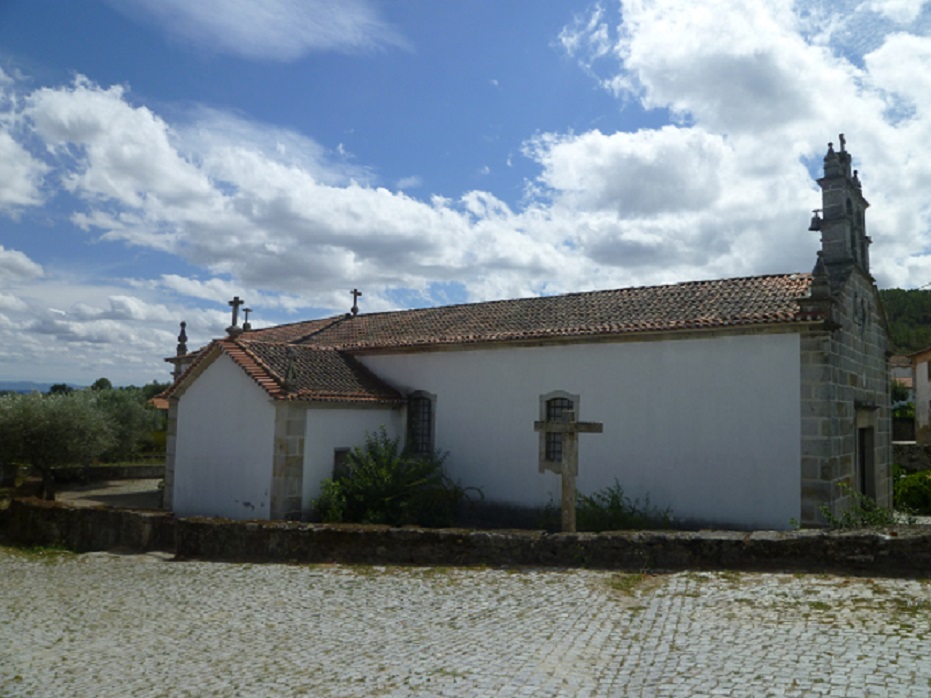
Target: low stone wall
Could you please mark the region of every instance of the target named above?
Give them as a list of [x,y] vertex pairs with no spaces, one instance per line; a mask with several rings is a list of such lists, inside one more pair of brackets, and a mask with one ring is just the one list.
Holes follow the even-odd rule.
[[857,573],[878,576],[928,576],[931,572],[931,528],[919,526],[848,532],[806,530],[793,532],[620,532],[596,534],[549,534],[538,531],[482,531],[455,529],[390,528],[383,526],[330,525],[277,522],[247,522],[200,518],[176,518],[166,513],[98,508],[74,508],[54,502],[29,499],[13,501],[0,522],[10,543],[32,545],[62,545],[77,551],[121,549],[128,551],[164,550],[181,558],[255,562],[578,567],[632,570],[728,569],[739,570]]
[[105,507],[73,507],[62,503],[31,498],[11,500],[8,510],[0,512],[0,530],[9,541],[16,544],[41,546],[60,545],[75,551],[123,550],[131,552],[143,552],[153,550],[173,552],[176,546],[175,532],[177,521],[170,513],[128,510]]
[[64,468],[54,470],[57,483],[69,483],[89,481],[125,480],[130,479],[157,479],[164,478],[165,470],[165,464],[152,465],[100,466],[90,466],[86,468]]

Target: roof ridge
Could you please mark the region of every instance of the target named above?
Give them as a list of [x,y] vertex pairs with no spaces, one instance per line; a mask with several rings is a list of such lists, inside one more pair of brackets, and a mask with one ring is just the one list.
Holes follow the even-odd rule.
[[[402,308],[365,313],[359,313],[358,317],[366,317],[370,318],[393,314],[421,312],[433,310],[445,310],[482,305],[491,305],[549,299],[566,298],[633,291],[667,288],[704,284],[733,282],[776,278],[811,277],[811,272],[785,272],[720,278],[691,280],[659,284],[653,284],[566,292],[547,295],[536,295],[497,299],[428,306],[420,308]],[[305,322],[320,322],[330,318],[333,322],[325,327],[321,327],[306,337],[307,338],[328,329],[341,320],[352,321],[352,317],[347,318],[345,314],[327,317]],[[286,327],[290,324],[282,324],[273,327]]]

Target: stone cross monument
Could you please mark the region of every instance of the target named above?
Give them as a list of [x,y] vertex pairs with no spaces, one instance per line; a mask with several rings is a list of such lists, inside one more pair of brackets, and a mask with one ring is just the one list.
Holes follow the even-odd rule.
[[578,473],[578,433],[603,433],[603,422],[576,422],[574,410],[565,410],[560,419],[551,421],[534,421],[534,428],[536,432],[555,433],[562,435],[562,458],[558,468],[548,465],[544,467],[560,474],[562,478],[562,532],[576,532],[576,487],[575,480]]

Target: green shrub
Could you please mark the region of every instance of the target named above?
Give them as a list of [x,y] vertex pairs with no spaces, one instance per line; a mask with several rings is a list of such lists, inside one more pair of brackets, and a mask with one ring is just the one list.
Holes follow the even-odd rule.
[[399,439],[389,438],[383,427],[377,434],[366,434],[365,445],[353,449],[347,456],[345,472],[324,482],[322,494],[311,503],[317,518],[326,522],[380,523],[396,526],[412,524],[439,527],[453,525],[458,506],[466,494],[466,490],[452,481],[443,470],[445,455],[439,452],[426,457],[414,456],[401,451]]
[[894,510],[880,506],[874,499],[855,490],[849,484],[843,483],[839,485],[842,493],[850,496],[851,502],[848,510],[839,515],[835,515],[826,503],[819,508],[822,517],[829,527],[844,529],[892,525],[900,522]]
[[[649,496],[645,496],[642,505],[639,499],[630,499],[616,479],[614,485],[609,486],[590,495],[586,495],[580,492],[576,492],[576,527],[578,531],[595,532],[618,530],[628,530],[670,528],[672,519],[670,508],[661,509],[651,504]],[[548,530],[559,530],[561,523],[561,513],[559,508],[552,504],[545,508],[543,526]]]
[[633,500],[626,496],[619,482],[615,480],[615,484],[589,495],[577,493],[576,516],[578,530],[593,532],[615,530],[654,528],[668,528],[671,521],[671,512],[668,508],[663,510],[651,505],[649,495],[645,495],[643,505],[638,498]]
[[909,511],[919,515],[931,515],[931,470],[902,476],[894,479],[894,503],[896,509]]

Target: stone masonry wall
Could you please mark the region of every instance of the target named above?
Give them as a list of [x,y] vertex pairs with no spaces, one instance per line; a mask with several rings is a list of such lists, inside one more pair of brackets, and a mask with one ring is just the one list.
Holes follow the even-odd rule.
[[653,531],[564,534],[548,534],[541,531],[480,531],[453,529],[390,528],[386,526],[325,525],[275,521],[237,521],[203,518],[176,518],[167,513],[97,508],[79,508],[35,499],[14,500],[8,510],[0,511],[0,533],[6,541],[21,545],[61,545],[76,551],[119,550],[126,552],[163,551],[188,559],[291,563],[536,566],[666,571],[689,569],[716,569],[859,573],[873,576],[926,575],[931,566],[931,531],[925,526],[901,526],[845,532],[807,530],[786,532],[683,531]]
[[886,334],[882,323],[878,297],[871,280],[857,269],[852,269],[848,278],[839,291],[834,311],[834,321],[841,326],[833,331],[809,331],[802,336],[802,524],[821,525],[820,506],[826,503],[835,515],[847,511],[852,499],[845,491],[845,485],[857,491],[859,484],[857,472],[858,427],[873,427],[873,471],[865,492],[883,506],[891,506],[891,482],[892,442]]
[[303,478],[303,462],[306,409],[289,403],[277,403],[276,406],[271,505],[270,519],[300,519]]

